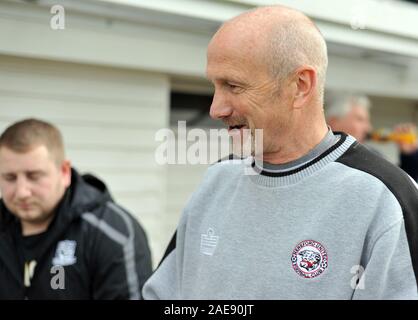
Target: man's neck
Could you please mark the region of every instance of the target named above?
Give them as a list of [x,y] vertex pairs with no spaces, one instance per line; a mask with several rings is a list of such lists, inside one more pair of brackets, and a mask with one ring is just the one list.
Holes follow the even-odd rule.
[[40,234],[47,231],[48,228],[53,219],[54,215],[53,214],[45,220],[41,222],[37,222],[37,223],[21,221],[22,235],[25,236],[30,236]]
[[326,135],[328,132],[328,128],[325,122],[317,128],[307,129],[297,129],[287,135],[282,141],[283,141],[279,147],[278,145],[277,151],[273,152],[263,153],[263,161],[268,163],[275,164],[282,164],[287,163],[293,161],[302,157],[318,145]]

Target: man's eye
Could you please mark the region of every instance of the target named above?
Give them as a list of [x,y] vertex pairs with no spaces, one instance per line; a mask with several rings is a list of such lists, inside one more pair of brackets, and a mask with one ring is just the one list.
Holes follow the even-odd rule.
[[231,90],[235,92],[236,92],[242,89],[240,86],[230,83],[227,83],[227,87]]
[[16,180],[16,176],[12,175],[5,175],[4,174],[3,179],[9,182],[12,182]]
[[41,174],[39,173],[33,173],[35,174],[30,174],[28,175],[28,179],[34,181],[38,180],[41,176]]

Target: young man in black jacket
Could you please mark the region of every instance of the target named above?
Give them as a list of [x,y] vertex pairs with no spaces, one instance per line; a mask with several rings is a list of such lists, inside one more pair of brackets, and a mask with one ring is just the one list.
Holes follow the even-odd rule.
[[115,204],[103,182],[90,175],[80,176],[65,158],[62,138],[60,132],[51,124],[34,119],[29,119],[11,125],[0,137],[0,189],[2,197],[0,201],[0,299],[139,299],[142,286],[152,272],[150,253],[145,233],[137,221],[125,210]]

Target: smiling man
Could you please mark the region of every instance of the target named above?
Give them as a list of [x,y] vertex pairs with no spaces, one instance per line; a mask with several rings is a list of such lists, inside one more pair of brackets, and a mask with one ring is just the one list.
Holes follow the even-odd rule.
[[130,214],[114,203],[104,183],[90,175],[81,176],[65,158],[63,142],[61,135],[57,128],[46,122],[34,119],[29,119],[12,124],[0,137],[0,189],[2,198],[0,200],[0,299],[138,299],[143,284],[151,273],[151,261],[146,235],[138,223]]
[[[263,129],[263,162],[258,154],[242,160],[224,159],[209,168],[203,181],[186,206],[175,234],[158,269],[143,287],[144,299],[417,299],[418,243],[418,189],[404,172],[368,151],[350,135],[331,131],[326,124],[323,109],[323,98],[327,59],[326,43],[313,22],[300,12],[280,6],[271,6],[249,11],[225,23],[216,33],[209,44],[207,58],[207,76],[216,87],[209,115],[226,123],[232,136],[242,135],[244,129]],[[251,167],[254,174],[246,174]]]

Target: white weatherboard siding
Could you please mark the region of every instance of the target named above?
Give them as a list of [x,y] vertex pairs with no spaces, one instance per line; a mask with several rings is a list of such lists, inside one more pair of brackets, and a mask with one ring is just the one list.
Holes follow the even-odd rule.
[[[174,74],[185,74],[193,76],[203,76],[206,57],[206,47],[210,39],[211,33],[198,32],[193,28],[182,29],[158,26],[159,22],[167,17],[158,19],[146,12],[141,12],[128,7],[116,5],[105,12],[101,12],[100,4],[90,0],[73,1],[54,1],[47,5],[40,5],[45,1],[29,2],[21,2],[0,0],[0,54],[19,56],[28,56],[50,60],[78,62],[94,65],[102,65]],[[65,9],[65,30],[53,30],[50,26],[50,20],[53,16],[50,12],[50,8],[56,4],[61,4]],[[83,9],[71,9],[75,4],[88,7],[92,5],[91,12],[83,12]],[[118,18],[118,12],[123,9],[130,13],[130,17]],[[149,21],[144,23],[140,20],[143,15],[153,20],[151,26]]]
[[0,56],[0,132],[13,122],[29,117],[36,117],[50,121],[59,127],[63,134],[68,157],[81,172],[90,172],[97,175],[105,181],[115,199],[133,213],[146,230],[153,252],[154,264],[158,262],[172,230],[165,231],[165,191],[166,175],[165,168],[157,165],[154,160],[155,142],[154,137],[156,130],[167,126],[169,107],[169,82],[166,76],[155,74],[111,68],[103,68],[84,65]]

